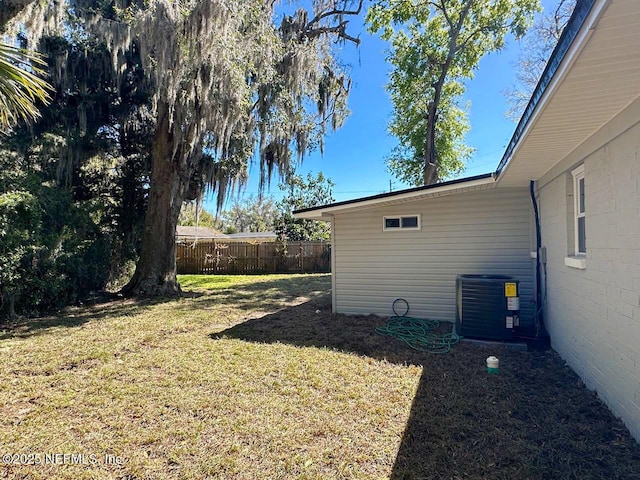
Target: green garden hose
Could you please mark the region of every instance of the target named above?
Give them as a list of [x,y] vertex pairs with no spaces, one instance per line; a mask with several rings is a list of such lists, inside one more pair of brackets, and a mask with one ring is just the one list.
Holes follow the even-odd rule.
[[[404,315],[400,316],[397,315],[390,317],[386,325],[376,328],[375,332],[380,335],[391,336],[396,338],[404,342],[411,348],[415,350],[439,354],[447,353],[451,350],[451,346],[459,342],[461,337],[454,333],[440,334],[433,333],[440,325],[439,321],[409,317]],[[395,312],[395,301],[394,303],[394,314]]]

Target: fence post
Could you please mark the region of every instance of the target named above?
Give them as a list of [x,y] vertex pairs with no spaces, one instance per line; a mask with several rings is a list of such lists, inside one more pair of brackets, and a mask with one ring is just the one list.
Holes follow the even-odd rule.
[[255,271],[256,273],[260,271],[260,244],[258,243],[256,243],[256,266]]

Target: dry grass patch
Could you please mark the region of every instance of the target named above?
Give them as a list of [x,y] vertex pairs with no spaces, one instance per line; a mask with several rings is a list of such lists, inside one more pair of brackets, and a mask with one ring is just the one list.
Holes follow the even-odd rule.
[[[437,356],[410,351],[400,342],[374,334],[374,328],[384,321],[376,317],[330,315],[329,276],[183,277],[184,299],[153,302],[118,301],[67,311],[64,315],[32,321],[0,333],[0,454],[75,454],[96,455],[96,464],[66,465],[0,466],[0,478],[122,479],[283,478],[310,479],[368,478],[445,479],[640,479],[640,450],[623,426],[553,353],[525,353],[496,350],[501,359],[501,375],[488,377],[483,367],[487,349],[467,344],[457,345],[450,354]],[[127,459],[122,465],[104,462],[105,454]]]
[[[107,314],[100,308],[75,309],[67,316],[35,322],[3,334],[0,349],[2,383],[0,390],[0,453],[49,453],[96,454],[101,461],[95,465],[0,466],[0,472],[10,477],[47,478],[380,478],[390,473],[421,370],[326,348],[307,348],[283,344],[263,344],[231,338],[211,339],[215,334],[241,321],[258,310],[269,311],[326,294],[328,283],[327,276],[240,277],[236,283],[187,278],[182,284],[194,294],[180,300],[153,304],[111,303]],[[127,458],[125,465],[104,465],[104,453]]]

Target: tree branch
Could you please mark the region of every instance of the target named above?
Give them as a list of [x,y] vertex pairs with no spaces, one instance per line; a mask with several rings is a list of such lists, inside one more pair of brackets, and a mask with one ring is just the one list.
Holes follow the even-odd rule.
[[359,0],[358,7],[356,10],[338,9],[335,8],[331,10],[324,12],[318,13],[312,20],[308,22],[307,26],[311,26],[315,23],[318,23],[325,18],[333,16],[352,15],[358,15],[361,11],[363,4],[364,0]]
[[475,30],[465,38],[465,40],[459,44],[456,48],[456,53],[461,50],[465,48],[470,41],[478,34],[487,31],[507,30],[513,26],[510,23],[509,25],[493,26],[494,27],[486,26],[482,27]]
[[461,12],[456,25],[456,35],[460,33],[461,30],[465,20],[470,10],[473,3],[473,0],[467,0],[467,2],[462,12]]
[[439,7],[432,2],[431,3],[435,6],[440,9],[451,30],[453,27],[453,23],[447,11],[446,6],[444,0],[440,0],[440,5]]
[[491,30],[488,26],[484,26],[475,30],[466,37],[461,43],[456,46],[456,53],[461,50],[465,48],[470,41],[477,35],[480,33]]
[[357,45],[359,45],[361,41],[359,38],[352,36],[346,32],[346,28],[348,21],[344,20],[339,25],[331,27],[319,27],[311,29],[306,29],[302,32],[301,36],[304,38],[310,38],[308,39],[316,38],[324,34],[332,33],[336,33],[341,38],[345,40],[350,41]]

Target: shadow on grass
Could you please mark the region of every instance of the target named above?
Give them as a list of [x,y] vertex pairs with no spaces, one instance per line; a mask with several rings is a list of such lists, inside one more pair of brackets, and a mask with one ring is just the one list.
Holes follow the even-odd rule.
[[[305,303],[246,321],[221,332],[210,335],[212,339],[231,338],[260,343],[283,343],[305,347],[329,348],[397,363],[423,365],[423,371],[391,475],[394,479],[640,479],[640,449],[624,426],[553,352],[516,352],[499,347],[490,349],[462,342],[448,354],[437,355],[413,351],[401,342],[374,334],[374,328],[386,320],[375,316],[350,316],[330,314],[330,302],[328,296],[319,296]],[[500,375],[487,376],[485,358],[492,354],[498,355],[501,361]]]
[[[330,275],[301,275],[292,277],[275,278],[268,276],[262,281],[259,276],[251,277],[251,283],[236,283],[226,287],[217,287],[213,289],[197,290],[185,293],[196,299],[197,305],[209,305],[230,304],[242,309],[249,310],[258,308],[262,311],[281,308],[285,305],[312,297],[329,294],[330,288]],[[204,279],[200,281],[189,278],[189,287],[195,287],[199,285],[205,286],[209,283]],[[221,282],[226,282],[227,278],[223,277]],[[191,306],[185,302],[186,307]]]
[[[174,302],[169,308],[180,310],[227,307],[247,313],[251,318],[210,337],[234,338],[257,343],[285,343],[298,346],[334,349],[395,363],[421,365],[423,370],[391,475],[392,479],[611,479],[640,480],[640,449],[624,427],[553,352],[522,353],[496,348],[488,349],[465,343],[455,346],[450,354],[434,355],[413,351],[399,341],[374,334],[375,327],[385,322],[380,317],[331,315],[327,275],[269,279],[207,291],[185,292],[183,299],[112,300],[66,311],[59,316],[27,321],[0,334],[0,339],[36,335],[55,327],[80,327],[86,322],[116,316],[135,315],[164,302]],[[501,375],[486,376],[485,357],[495,353],[501,360]],[[274,312],[262,316],[256,310]]]
[[0,341],[12,338],[24,338],[45,333],[51,328],[62,327],[72,328],[81,326],[90,321],[119,316],[134,315],[142,309],[158,304],[174,300],[165,298],[149,299],[128,299],[115,295],[106,294],[83,306],[77,307],[68,307],[54,315],[25,319],[21,318],[16,321],[0,325]]
[[[182,311],[224,306],[232,306],[241,310],[251,311],[258,308],[262,310],[275,310],[302,297],[311,297],[327,294],[330,275],[310,275],[308,276],[277,278],[268,277],[262,282],[258,276],[251,279],[251,283],[241,284],[234,284],[232,277],[190,276],[189,282],[181,297],[131,298],[124,298],[116,294],[104,294],[81,307],[68,307],[57,314],[43,317],[21,319],[10,323],[0,324],[0,341],[12,338],[23,338],[41,334],[52,328],[61,327],[79,327],[88,322],[112,317],[136,315],[147,308],[170,302],[176,302],[172,309]],[[190,290],[190,288],[198,288],[212,284],[212,277],[215,283],[230,283],[228,287],[217,287],[212,290]]]

